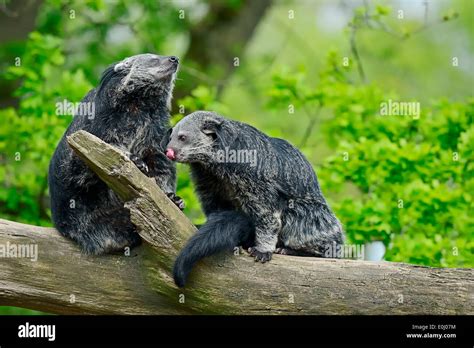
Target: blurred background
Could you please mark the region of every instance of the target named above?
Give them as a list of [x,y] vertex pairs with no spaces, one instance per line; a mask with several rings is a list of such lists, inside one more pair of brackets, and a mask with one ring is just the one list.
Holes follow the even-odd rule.
[[[381,245],[383,259],[439,267],[474,267],[474,125],[474,2],[470,0],[365,0],[172,0],[164,1],[112,0],[82,1],[46,0],[0,1],[0,207],[0,218],[38,225],[51,226],[47,180],[48,161],[72,117],[56,115],[56,103],[65,100],[79,102],[88,91],[96,86],[105,67],[128,56],[146,52],[180,56],[182,64],[175,89],[172,114],[174,123],[190,112],[201,109],[214,110],[228,117],[251,124],[269,135],[284,138],[301,149],[314,166],[324,193],[344,226],[348,244]],[[204,221],[186,166],[179,165],[178,193],[188,203],[184,213],[197,224]],[[390,101],[417,102],[421,108],[419,116],[381,116],[381,105]],[[0,307],[0,314],[38,313],[18,308]]]

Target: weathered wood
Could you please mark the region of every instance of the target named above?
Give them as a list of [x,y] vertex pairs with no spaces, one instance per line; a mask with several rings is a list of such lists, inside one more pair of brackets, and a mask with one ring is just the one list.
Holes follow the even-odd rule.
[[59,235],[56,230],[0,220],[0,245],[37,244],[39,253],[38,260],[34,262],[26,258],[0,258],[0,305],[11,305],[64,314],[82,313],[93,314],[180,314],[203,313],[240,314],[473,314],[474,273],[472,269],[446,269],[423,267],[398,263],[309,258],[277,255],[267,264],[256,263],[245,254],[214,257],[200,263],[193,272],[186,289],[177,289],[172,280],[171,271],[174,258],[195,229],[186,217],[168,199],[152,180],[143,175],[124,154],[90,134],[80,131],[69,137],[69,144],[93,170],[123,199],[140,234],[147,242],[132,251],[130,256],[120,255],[90,256],[81,254],[76,245]]

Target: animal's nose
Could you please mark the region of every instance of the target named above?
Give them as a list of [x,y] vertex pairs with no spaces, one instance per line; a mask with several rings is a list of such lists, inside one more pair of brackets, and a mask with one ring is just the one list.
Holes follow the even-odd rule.
[[175,63],[179,63],[179,58],[175,56],[171,56],[168,58],[170,62]]
[[166,151],[166,156],[171,160],[175,160],[176,158],[174,150],[170,148],[169,147]]

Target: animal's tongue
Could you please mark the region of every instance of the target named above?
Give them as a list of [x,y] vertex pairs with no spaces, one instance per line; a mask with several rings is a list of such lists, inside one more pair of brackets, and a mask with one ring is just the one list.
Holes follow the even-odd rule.
[[166,151],[166,156],[171,160],[175,160],[175,154],[173,149],[169,148]]

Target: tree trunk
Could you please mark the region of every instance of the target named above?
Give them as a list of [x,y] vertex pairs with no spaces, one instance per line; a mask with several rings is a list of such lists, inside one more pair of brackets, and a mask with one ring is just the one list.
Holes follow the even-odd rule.
[[[179,74],[179,89],[174,90],[173,110],[179,110],[176,106],[178,100],[190,94],[193,89],[197,87],[199,78],[203,84],[216,87],[218,96],[220,96],[229,78],[236,67],[234,65],[234,58],[238,57],[243,65],[242,57],[246,46],[252,37],[256,28],[267,11],[271,6],[273,0],[254,0],[244,1],[237,6],[232,3],[226,3],[219,0],[209,2],[209,13],[201,22],[190,29],[190,46],[183,60],[188,65],[183,66]],[[196,110],[187,110],[188,113]]]
[[[131,256],[121,255],[91,256],[82,254],[76,245],[62,237],[55,229],[25,225],[0,219],[0,275],[0,305],[16,306],[63,314],[85,313],[90,314],[297,314],[473,314],[473,269],[441,269],[386,262],[377,263],[351,260],[310,258],[276,255],[270,263],[259,264],[245,254],[215,256],[202,261],[193,271],[187,287],[180,290],[174,285],[171,274],[173,262],[179,251],[195,230],[194,226],[157,186],[153,180],[144,176],[123,153],[88,133],[80,131],[67,138],[74,151],[122,198],[130,210],[132,219],[145,243],[131,251]],[[36,261],[4,254],[21,245],[37,245],[38,257]]]

